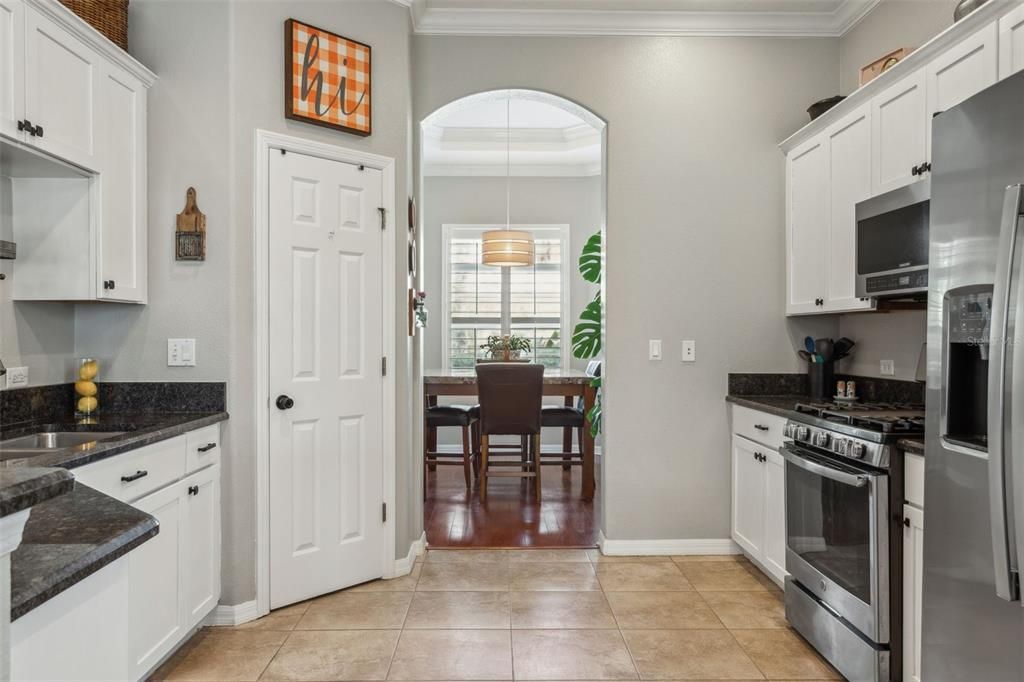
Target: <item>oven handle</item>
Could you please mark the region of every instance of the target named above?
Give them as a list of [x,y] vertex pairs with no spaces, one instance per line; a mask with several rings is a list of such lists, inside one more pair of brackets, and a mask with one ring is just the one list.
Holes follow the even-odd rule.
[[785,460],[801,468],[834,481],[854,487],[865,487],[870,481],[870,476],[853,474],[811,461],[803,457],[787,443],[780,448],[780,453]]

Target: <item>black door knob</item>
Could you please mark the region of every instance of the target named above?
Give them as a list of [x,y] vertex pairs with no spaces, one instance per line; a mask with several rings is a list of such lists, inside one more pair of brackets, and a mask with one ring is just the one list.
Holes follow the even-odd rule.
[[291,409],[294,405],[294,401],[291,397],[281,394],[283,395],[278,396],[275,403],[277,408],[281,410],[286,410]]

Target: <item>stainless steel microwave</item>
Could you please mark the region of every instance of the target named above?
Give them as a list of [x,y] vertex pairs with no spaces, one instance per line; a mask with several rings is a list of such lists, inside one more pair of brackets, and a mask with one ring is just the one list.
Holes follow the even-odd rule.
[[929,220],[930,180],[926,179],[858,203],[856,207],[856,293],[858,297],[895,298],[926,294],[928,287]]

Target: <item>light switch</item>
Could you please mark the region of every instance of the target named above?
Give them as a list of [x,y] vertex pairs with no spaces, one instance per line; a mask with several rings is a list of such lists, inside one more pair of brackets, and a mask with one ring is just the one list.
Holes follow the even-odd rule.
[[883,376],[894,376],[895,372],[894,360],[880,360],[880,374]]
[[695,340],[683,340],[682,343],[682,357],[681,355],[682,362],[695,362],[696,358],[695,344]]
[[195,339],[168,339],[167,346],[167,366],[196,366]]
[[657,339],[649,340],[649,360],[656,360],[660,361],[662,358],[662,341]]

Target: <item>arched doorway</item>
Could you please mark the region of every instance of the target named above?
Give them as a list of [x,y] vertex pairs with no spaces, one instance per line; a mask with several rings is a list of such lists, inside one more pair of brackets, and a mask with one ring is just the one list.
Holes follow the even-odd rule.
[[[591,111],[565,98],[535,90],[511,89],[484,92],[460,98],[427,115],[420,124],[420,177],[422,280],[432,312],[423,340],[425,377],[472,373],[490,336],[518,335],[530,341],[529,360],[545,365],[546,376],[575,375],[583,387],[600,371],[603,314],[600,310],[602,284],[591,269],[584,277],[579,268],[581,252],[589,245],[591,268],[604,264],[606,123]],[[479,499],[479,481],[473,476],[468,484],[462,466],[444,466],[443,461],[462,465],[463,439],[459,428],[443,428],[424,432],[425,452],[437,452],[437,466],[420,467],[424,478],[424,529],[430,546],[549,547],[596,546],[601,518],[600,484],[588,489],[587,482],[601,479],[600,435],[595,446],[584,447],[580,431],[557,428],[543,429],[543,488],[539,503],[519,479],[490,480],[486,504]],[[537,262],[529,268],[495,269],[480,263],[480,235],[491,228],[531,231],[537,251]],[[429,403],[473,405],[475,396],[427,398]],[[546,398],[545,404],[581,409],[580,400],[570,397]],[[572,467],[564,468],[554,459],[562,452],[576,452]],[[585,310],[591,321],[573,344],[573,336]],[[587,475],[585,454],[594,450],[592,474]]]

